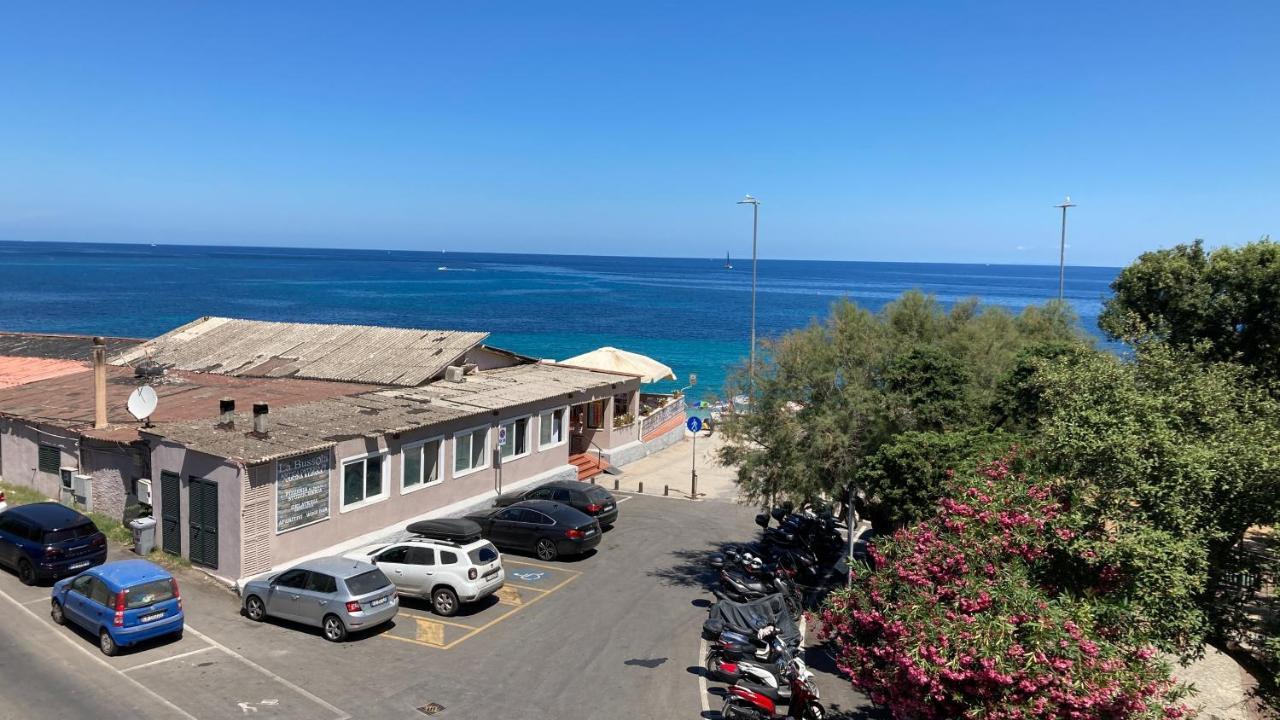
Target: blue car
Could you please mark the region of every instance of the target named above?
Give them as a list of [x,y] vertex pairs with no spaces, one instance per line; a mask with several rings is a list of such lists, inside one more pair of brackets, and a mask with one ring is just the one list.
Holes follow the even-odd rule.
[[105,562],[107,551],[106,537],[89,518],[73,509],[54,502],[42,502],[13,507],[0,513],[0,564],[14,569],[23,583],[28,585],[77,573],[85,569]]
[[52,590],[51,618],[60,625],[70,622],[97,636],[101,651],[108,656],[115,655],[121,647],[127,647],[142,641],[164,636],[180,638],[184,627],[184,616],[177,582],[164,568],[144,560],[128,560],[104,564],[86,571],[74,577],[57,581]]

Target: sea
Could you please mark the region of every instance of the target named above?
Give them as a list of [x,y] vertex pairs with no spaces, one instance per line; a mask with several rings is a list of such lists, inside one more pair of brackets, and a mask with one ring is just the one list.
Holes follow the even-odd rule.
[[[210,315],[269,320],[487,331],[489,344],[532,356],[560,360],[608,345],[648,355],[672,367],[678,379],[652,385],[655,392],[687,387],[692,399],[712,401],[723,396],[727,374],[749,354],[752,283],[751,258],[707,258],[673,258],[215,246],[24,242],[0,241],[0,330],[152,337],[197,318]],[[825,316],[832,303],[844,297],[874,311],[911,288],[934,295],[944,306],[969,297],[1014,311],[1057,297],[1057,266],[789,260],[759,260],[756,292],[758,337],[775,337]],[[1064,292],[1086,330],[1098,335],[1097,318],[1119,268],[1067,267]]]

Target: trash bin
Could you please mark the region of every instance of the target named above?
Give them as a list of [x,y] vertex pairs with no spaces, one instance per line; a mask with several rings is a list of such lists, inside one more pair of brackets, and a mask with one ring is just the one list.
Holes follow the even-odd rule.
[[134,547],[134,551],[141,555],[147,555],[154,549],[156,520],[152,517],[141,517],[127,523],[132,531]]

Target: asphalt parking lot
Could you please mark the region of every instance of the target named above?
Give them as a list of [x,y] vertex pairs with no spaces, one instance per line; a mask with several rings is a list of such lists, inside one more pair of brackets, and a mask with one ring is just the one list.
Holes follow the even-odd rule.
[[[53,624],[48,615],[48,587],[24,588],[11,573],[0,572],[0,646],[14,650],[0,652],[0,698],[0,718],[66,718],[126,715],[147,718],[423,718],[645,718],[716,717],[720,699],[701,677],[700,627],[707,614],[702,557],[724,542],[749,540],[755,533],[751,509],[720,502],[697,502],[649,496],[620,496],[622,516],[593,554],[546,563],[504,552],[508,586],[498,595],[446,619],[433,615],[425,602],[406,598],[394,623],[335,646],[315,630],[272,620],[259,625],[238,614],[239,598],[191,570],[180,575],[188,627],[181,640],[155,643],[108,659],[99,653],[93,638]],[[827,706],[853,711],[866,703],[840,679],[820,672],[820,684]]]

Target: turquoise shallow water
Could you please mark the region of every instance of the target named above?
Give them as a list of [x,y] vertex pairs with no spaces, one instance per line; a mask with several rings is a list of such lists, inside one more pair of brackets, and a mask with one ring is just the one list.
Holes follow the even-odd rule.
[[[491,332],[489,343],[535,356],[561,359],[608,344],[650,355],[675,368],[681,382],[657,385],[664,390],[684,385],[689,372],[700,376],[695,397],[715,397],[723,386],[727,367],[747,357],[750,322],[750,258],[734,258],[735,270],[724,270],[724,258],[690,259],[344,250],[0,242],[0,329],[151,337],[205,314],[261,319],[483,330]],[[824,315],[832,302],[843,296],[875,309],[912,287],[933,293],[945,304],[970,296],[1015,310],[1057,296],[1057,267],[762,260],[759,264],[757,331],[761,337],[775,336]],[[1096,332],[1096,318],[1118,268],[1067,268],[1067,295],[1087,329]]]

